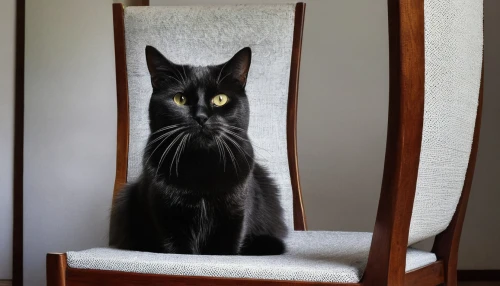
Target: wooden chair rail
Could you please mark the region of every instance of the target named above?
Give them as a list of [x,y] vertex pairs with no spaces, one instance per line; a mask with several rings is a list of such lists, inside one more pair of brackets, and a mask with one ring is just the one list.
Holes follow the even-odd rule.
[[[220,285],[224,286],[241,285],[247,285],[251,286],[258,285],[289,286],[355,286],[366,285],[362,283],[338,283],[295,281],[285,281],[254,279],[234,278],[226,278],[191,276],[183,276],[151,274],[98,270],[78,269],[67,267],[67,261],[66,254],[56,253],[47,254],[47,286],[73,286],[96,285],[119,285],[123,286],[142,285],[162,285],[166,283],[173,286],[196,285]],[[444,282],[444,270],[442,261],[438,261],[424,267],[405,273],[405,281],[403,285],[409,286],[424,285],[438,285]]]

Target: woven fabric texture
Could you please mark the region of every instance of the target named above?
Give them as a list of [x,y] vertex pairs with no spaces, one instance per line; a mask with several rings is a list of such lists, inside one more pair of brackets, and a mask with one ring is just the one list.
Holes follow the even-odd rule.
[[267,167],[279,187],[287,225],[293,230],[292,193],[287,154],[286,127],[287,104],[293,35],[295,4],[283,4],[279,5],[247,5],[188,7],[177,6],[161,7],[126,7],[125,12],[125,29],[130,119],[128,172],[128,181],[132,181],[140,175],[143,150],[150,132],[147,111],[152,90],[145,58],[145,45],[154,46],[174,63],[196,65],[220,64],[228,60],[243,47],[249,46],[252,50],[252,60],[246,88],[250,104],[250,124],[248,133],[252,141],[258,162]]
[[419,170],[412,218],[410,228],[409,245],[435,235],[446,229],[456,209],[462,190],[471,149],[478,103],[482,63],[483,39],[483,0],[425,0],[425,101],[423,133]]
[[[155,274],[198,276],[264,279],[324,282],[338,282],[355,283],[360,281],[366,265],[371,241],[371,233],[342,232],[310,231],[305,232],[292,231],[286,241],[288,250],[287,254],[276,256],[224,256],[163,254],[117,250],[109,248],[97,248],[81,251],[67,253],[68,266],[74,268],[108,270]],[[406,272],[429,264],[436,261],[436,256],[432,253],[409,248],[407,253],[406,264]]]

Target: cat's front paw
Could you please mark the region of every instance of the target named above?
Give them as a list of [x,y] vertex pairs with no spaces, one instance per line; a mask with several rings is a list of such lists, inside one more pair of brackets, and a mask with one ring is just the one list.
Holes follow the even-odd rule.
[[244,241],[240,250],[240,255],[253,255],[257,256],[266,255],[278,255],[283,254],[286,250],[285,243],[280,239],[272,236],[264,235],[259,236],[252,236],[246,237]]

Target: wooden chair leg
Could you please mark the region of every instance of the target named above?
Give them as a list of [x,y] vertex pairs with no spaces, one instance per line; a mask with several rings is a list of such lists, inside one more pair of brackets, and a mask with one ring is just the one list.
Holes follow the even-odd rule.
[[46,272],[47,286],[66,286],[66,271],[67,265],[66,254],[58,253],[48,253],[46,259]]
[[447,261],[446,265],[445,266],[445,285],[448,286],[457,286],[457,264],[455,263],[449,263],[452,261]]

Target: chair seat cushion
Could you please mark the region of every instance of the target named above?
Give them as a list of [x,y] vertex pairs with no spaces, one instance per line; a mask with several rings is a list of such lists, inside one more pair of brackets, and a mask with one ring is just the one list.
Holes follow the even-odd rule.
[[[155,274],[243,278],[301,281],[358,283],[362,276],[367,262],[372,234],[361,232],[300,231],[292,231],[286,240],[287,248],[287,254],[275,256],[226,256],[163,254],[120,250],[109,248],[96,248],[80,251],[67,252],[67,263],[70,268],[107,270]],[[435,254],[408,247],[406,262],[406,272],[429,264],[436,261]]]

